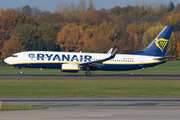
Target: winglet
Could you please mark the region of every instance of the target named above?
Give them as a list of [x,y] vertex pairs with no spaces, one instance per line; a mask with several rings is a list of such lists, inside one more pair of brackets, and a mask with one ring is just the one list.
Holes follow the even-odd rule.
[[119,48],[117,47],[112,53],[110,57],[112,59],[115,57],[117,52]]
[[103,65],[102,63],[109,60],[114,58],[115,57],[118,50],[118,46],[108,58],[107,58],[94,61],[86,62],[78,64],[81,66],[79,67],[86,67],[84,68],[90,67],[97,68]]
[[112,47],[107,53],[107,54],[111,54],[113,49]]

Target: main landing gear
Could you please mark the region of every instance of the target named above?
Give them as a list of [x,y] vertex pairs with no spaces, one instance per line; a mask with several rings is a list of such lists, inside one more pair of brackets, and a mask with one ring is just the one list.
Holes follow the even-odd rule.
[[91,76],[91,73],[88,69],[85,73],[86,76]]

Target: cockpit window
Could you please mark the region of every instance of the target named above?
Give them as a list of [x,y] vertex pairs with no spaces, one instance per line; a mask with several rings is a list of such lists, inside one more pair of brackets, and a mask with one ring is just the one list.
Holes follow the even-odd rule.
[[18,57],[18,55],[13,55],[10,57]]

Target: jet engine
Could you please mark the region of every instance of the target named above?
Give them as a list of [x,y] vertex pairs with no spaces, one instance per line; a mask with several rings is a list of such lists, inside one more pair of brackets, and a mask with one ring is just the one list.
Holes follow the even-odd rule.
[[79,70],[78,64],[70,63],[68,64],[62,64],[62,72],[72,72],[77,73]]

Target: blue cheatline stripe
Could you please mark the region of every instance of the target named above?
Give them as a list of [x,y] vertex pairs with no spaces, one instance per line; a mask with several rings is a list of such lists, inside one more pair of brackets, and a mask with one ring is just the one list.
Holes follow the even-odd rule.
[[[10,64],[11,66],[15,66],[16,65],[17,66],[23,64],[62,64],[70,63],[74,63],[78,64],[83,62],[27,62],[29,63],[25,62],[21,62],[23,63],[18,63]],[[110,64],[119,65],[120,64],[125,65],[136,64],[140,64],[138,63],[102,63],[105,64]],[[150,62],[145,62],[142,64],[147,64],[160,63],[166,61],[166,60],[162,61]]]
[[[144,68],[149,67],[155,66],[159,64],[165,63],[167,61],[164,61],[160,62],[147,63],[139,64],[140,63],[132,64],[109,64],[107,63],[100,67],[95,69],[96,68],[91,69],[90,67],[90,70],[102,70],[117,71],[131,70]],[[44,63],[40,62],[42,63],[23,63],[13,64],[13,66],[20,67],[36,68],[48,68],[61,69],[62,64],[65,64],[63,63],[58,62],[56,63]]]
[[64,72],[68,72],[77,73],[79,71],[77,70],[61,70]]

